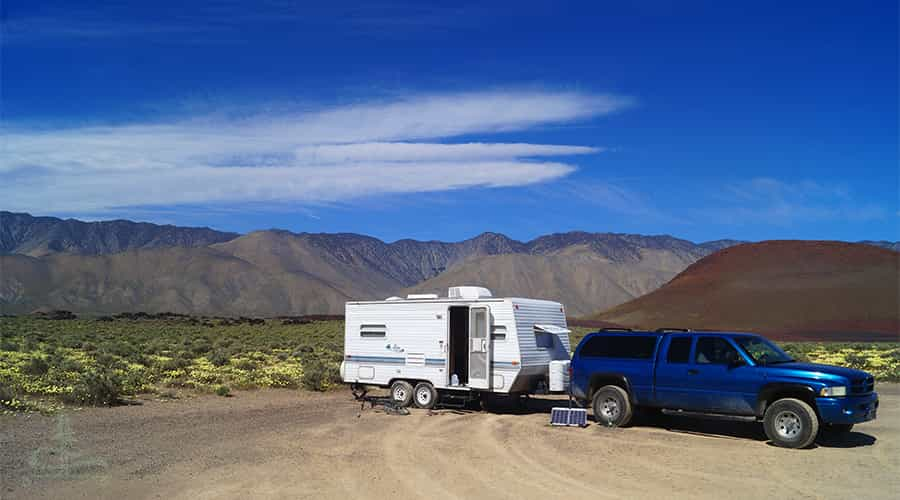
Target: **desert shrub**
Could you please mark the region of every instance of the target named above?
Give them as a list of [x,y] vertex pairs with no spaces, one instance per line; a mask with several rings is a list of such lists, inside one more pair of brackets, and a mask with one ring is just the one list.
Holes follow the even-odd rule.
[[207,356],[207,359],[215,366],[220,367],[229,363],[230,357],[224,350],[217,349]]
[[322,361],[317,358],[311,358],[304,363],[303,368],[302,384],[305,389],[316,391],[326,391],[333,387],[341,381],[338,367]]
[[23,373],[32,376],[40,376],[46,374],[51,366],[43,356],[32,356],[25,364],[22,369]]
[[215,393],[219,396],[226,397],[230,395],[230,388],[226,385],[221,385],[216,388]]
[[4,408],[13,409],[13,402],[15,398],[15,394],[10,388],[3,384],[0,384],[0,408]]
[[232,364],[237,368],[242,370],[249,371],[253,370],[257,368],[258,364],[255,360],[244,358],[232,360]]
[[99,406],[111,406],[119,402],[122,391],[122,381],[112,370],[100,369],[85,373],[74,387],[72,392],[65,399],[71,403]]

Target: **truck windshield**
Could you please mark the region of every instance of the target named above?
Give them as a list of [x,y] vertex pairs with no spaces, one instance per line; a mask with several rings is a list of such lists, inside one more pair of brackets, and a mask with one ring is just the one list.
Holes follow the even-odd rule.
[[758,363],[773,364],[790,362],[794,360],[780,348],[771,342],[761,337],[734,337],[734,339],[753,360]]

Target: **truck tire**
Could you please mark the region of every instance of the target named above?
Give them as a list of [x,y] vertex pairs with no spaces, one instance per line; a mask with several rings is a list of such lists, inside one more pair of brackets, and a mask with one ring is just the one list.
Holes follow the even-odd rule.
[[805,448],[811,445],[816,438],[819,428],[819,423],[817,415],[811,406],[802,400],[791,398],[784,398],[776,401],[769,406],[765,413],[763,422],[766,435],[775,445],[788,448]]
[[392,401],[399,406],[403,407],[407,407],[412,403],[413,397],[413,388],[411,384],[402,380],[398,380],[391,385],[390,392],[390,396]]
[[436,406],[438,398],[438,394],[432,384],[427,382],[420,382],[415,387],[413,393],[413,399],[416,407],[424,409],[432,409]]
[[592,408],[595,421],[599,424],[609,427],[620,427],[625,426],[631,421],[633,414],[633,409],[630,400],[626,391],[620,387],[612,385],[607,385],[597,390],[593,397]]

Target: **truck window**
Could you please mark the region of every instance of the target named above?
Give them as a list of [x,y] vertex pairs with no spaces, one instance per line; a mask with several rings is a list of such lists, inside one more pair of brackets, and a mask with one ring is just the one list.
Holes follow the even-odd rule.
[[688,363],[689,359],[692,337],[673,337],[670,341],[666,359],[668,363]]
[[619,358],[632,359],[648,359],[652,358],[658,337],[653,336],[632,335],[598,335],[589,339],[582,348],[580,356],[589,357]]
[[719,337],[702,337],[697,340],[696,357],[696,363],[701,364],[728,364],[739,357],[735,348],[723,338]]

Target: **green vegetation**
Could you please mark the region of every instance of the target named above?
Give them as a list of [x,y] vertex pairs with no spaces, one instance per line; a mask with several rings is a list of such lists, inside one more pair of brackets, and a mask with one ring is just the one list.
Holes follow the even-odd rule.
[[780,343],[781,347],[794,358],[801,361],[834,365],[864,370],[874,375],[878,381],[900,381],[900,343],[835,343],[813,342],[798,342],[796,343]]
[[[56,320],[28,317],[0,317],[0,407],[9,411],[35,410],[44,411],[58,407],[61,402],[78,405],[112,405],[129,396],[152,393],[161,398],[173,398],[181,389],[229,396],[233,390],[263,387],[298,388],[321,391],[340,386],[339,367],[343,352],[343,321],[199,319],[181,316],[132,317]],[[882,381],[900,381],[900,343],[855,344],[802,342],[781,344],[790,354],[800,360],[840,365],[869,371]],[[573,327],[573,346],[592,328]]]
[[279,320],[246,321],[168,316],[163,318],[50,320],[30,317],[0,318],[0,396],[6,409],[19,410],[28,405],[24,401],[59,401],[79,405],[113,405],[126,396],[151,393],[170,398],[175,388],[229,395],[232,389],[246,389],[262,387],[303,388],[326,391],[340,384],[339,367],[343,352],[343,323],[339,321],[283,322]]

